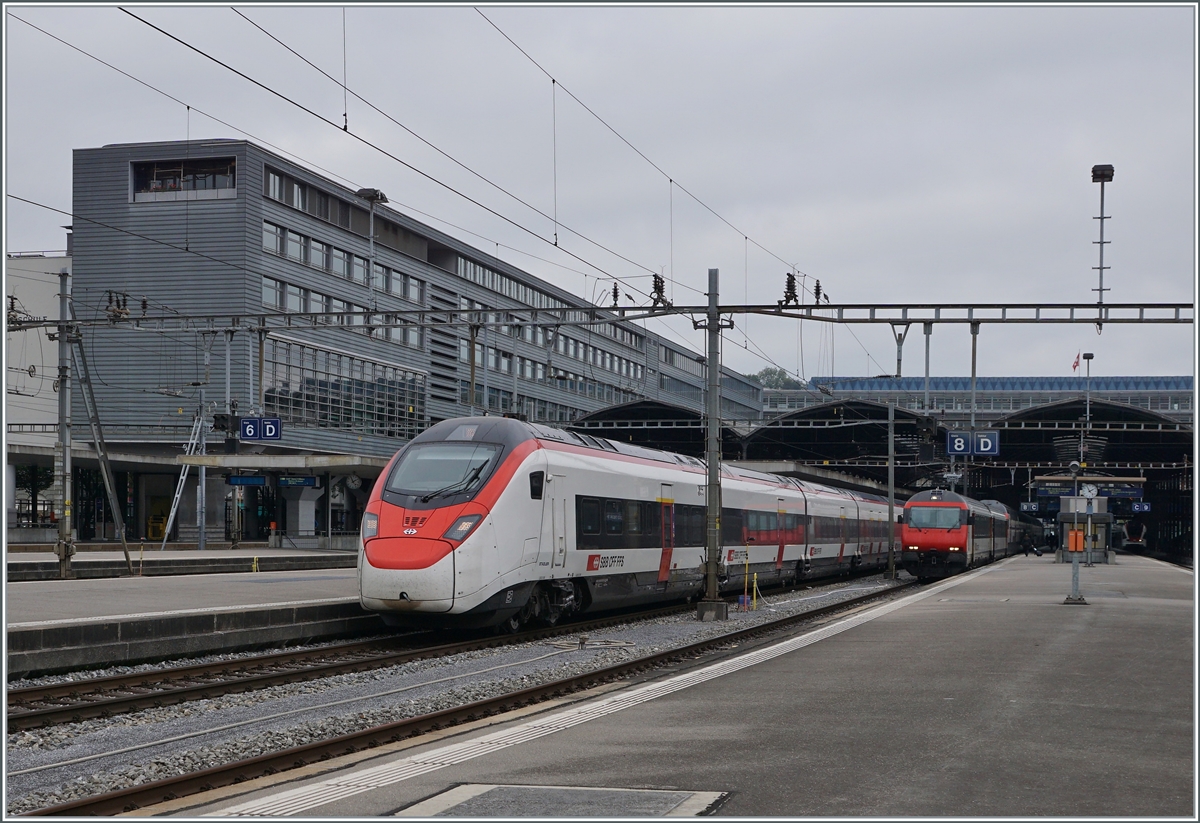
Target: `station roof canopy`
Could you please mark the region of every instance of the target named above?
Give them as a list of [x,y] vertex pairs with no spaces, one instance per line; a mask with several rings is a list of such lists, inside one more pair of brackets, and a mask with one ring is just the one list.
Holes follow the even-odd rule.
[[[606,438],[703,458],[705,449],[705,430],[703,416],[696,411],[655,400],[640,400],[605,408],[577,419],[569,425],[568,429]],[[722,454],[735,456],[740,453],[741,435],[734,429],[724,425],[721,430]]]

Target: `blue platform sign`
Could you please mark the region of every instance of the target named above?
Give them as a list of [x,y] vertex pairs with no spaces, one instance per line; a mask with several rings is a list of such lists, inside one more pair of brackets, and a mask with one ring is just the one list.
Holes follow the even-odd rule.
[[281,418],[274,418],[243,417],[240,421],[240,440],[280,440],[282,432]]
[[1151,511],[1151,504],[1147,502],[1132,502],[1132,509],[1133,513],[1147,513]]
[[278,487],[315,487],[317,478],[314,476],[280,476],[278,479]]
[[971,432],[948,431],[947,434],[947,454],[952,455],[967,455],[971,454],[972,443]]
[[1000,454],[999,432],[988,430],[974,432],[973,454],[978,455],[995,456]]

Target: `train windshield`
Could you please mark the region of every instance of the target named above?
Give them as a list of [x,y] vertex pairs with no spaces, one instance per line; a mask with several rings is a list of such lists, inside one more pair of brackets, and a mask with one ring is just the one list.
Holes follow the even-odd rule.
[[961,525],[961,514],[964,510],[956,507],[942,506],[911,506],[906,513],[906,520],[908,525],[913,528],[936,529],[955,529]]
[[391,492],[421,497],[423,503],[438,497],[465,494],[473,495],[486,481],[501,447],[493,444],[440,442],[414,445],[398,461],[387,481],[386,489]]

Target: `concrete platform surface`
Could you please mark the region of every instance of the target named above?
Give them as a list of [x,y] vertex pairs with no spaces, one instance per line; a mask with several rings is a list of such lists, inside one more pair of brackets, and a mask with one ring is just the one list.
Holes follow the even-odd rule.
[[[330,817],[394,815],[459,786],[480,787],[465,794],[483,800],[492,786],[532,786],[724,794],[714,814],[729,816],[932,816],[1195,817],[1194,706],[1194,574],[1153,560],[1122,555],[1116,564],[1081,570],[1081,588],[1089,606],[1064,605],[1072,568],[1020,556],[931,586],[894,603],[868,609],[807,635],[753,649],[736,661],[698,662],[694,669],[547,708],[525,710],[513,721],[480,721],[467,731],[451,730],[339,761],[224,789],[206,799],[184,798],[139,814]],[[474,804],[473,816],[511,816],[511,808],[489,810]]]
[[6,585],[5,605],[8,677],[167,659],[174,657],[239,650],[383,629],[379,619],[358,606],[357,570],[350,569],[15,582]]
[[[249,547],[235,550],[227,549],[197,550],[148,548],[143,551],[140,546],[131,546],[130,559],[136,576],[148,576],[318,569],[355,568],[357,557],[355,552]],[[51,551],[35,552],[8,552],[6,556],[7,581],[60,580],[58,557]],[[129,576],[129,566],[122,551],[115,550],[79,552],[72,557],[72,571],[76,579],[87,579]]]

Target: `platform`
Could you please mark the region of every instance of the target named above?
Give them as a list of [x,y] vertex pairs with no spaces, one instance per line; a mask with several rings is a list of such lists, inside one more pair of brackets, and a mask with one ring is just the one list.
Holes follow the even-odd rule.
[[[1194,577],[1192,572],[1140,557],[1119,554],[1117,563],[1081,570],[1081,590],[1090,605],[1066,606],[1071,569],[1045,558],[1019,556],[924,588],[890,604],[867,608],[818,631],[754,648],[742,657],[695,663],[694,669],[539,707],[298,770],[134,813],[223,816],[371,817],[396,815],[511,816],[528,799],[539,815],[556,817],[552,799],[562,797],[562,813],[585,808],[580,799],[631,790],[643,813],[661,815],[709,812],[724,816],[1194,817]],[[605,815],[605,803],[593,803],[591,815]]]
[[[263,571],[288,571],[356,568],[357,552],[268,548],[264,545],[234,549],[159,549],[157,545],[145,547],[135,544],[130,546],[130,559],[136,576],[184,575]],[[129,564],[119,546],[115,550],[110,545],[105,548],[77,552],[71,559],[72,572],[77,579],[88,579],[129,576]],[[7,551],[7,581],[59,580],[59,559],[50,548],[42,547],[40,551]]]
[[[358,603],[357,570],[338,553],[326,553],[344,566],[271,571],[266,568],[305,559],[285,550],[260,550],[242,557],[246,572],[8,582],[5,601],[9,679],[31,673],[52,673],[76,668],[148,662],[175,657],[234,651],[384,630],[377,616],[363,611]],[[159,558],[164,562],[179,565],[206,559],[186,551]],[[315,553],[301,553],[313,561],[321,558]],[[248,571],[257,557],[259,572]]]

